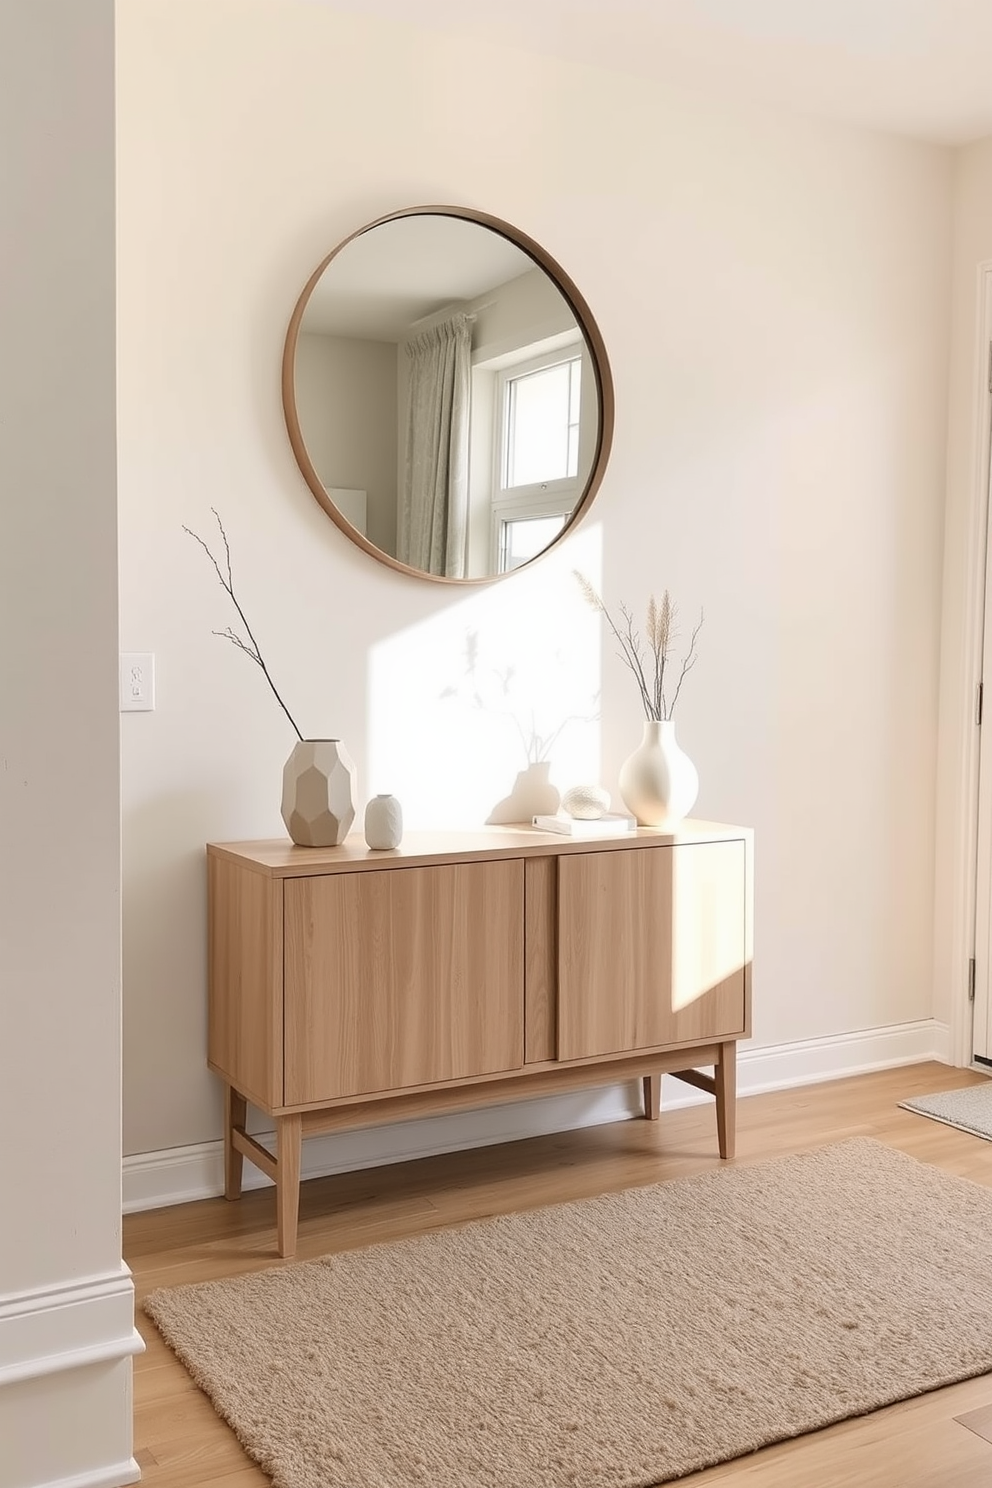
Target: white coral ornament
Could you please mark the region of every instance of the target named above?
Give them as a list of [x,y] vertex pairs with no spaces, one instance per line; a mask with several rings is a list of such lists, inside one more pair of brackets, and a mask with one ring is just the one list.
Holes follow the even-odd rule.
[[568,789],[563,796],[561,804],[563,810],[574,819],[583,820],[593,820],[601,818],[610,807],[610,795],[604,788],[594,785],[581,785]]

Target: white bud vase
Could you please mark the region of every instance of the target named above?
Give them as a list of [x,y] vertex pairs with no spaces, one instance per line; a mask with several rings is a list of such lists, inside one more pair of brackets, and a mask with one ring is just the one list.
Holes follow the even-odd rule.
[[673,826],[687,816],[695,802],[698,792],[698,776],[695,766],[676,742],[674,721],[645,720],[641,742],[621,767],[619,775],[619,792],[627,808],[641,826]]
[[378,794],[367,803],[364,821],[365,836],[368,847],[375,850],[388,850],[396,848],[401,841],[403,824],[401,803],[391,794]]

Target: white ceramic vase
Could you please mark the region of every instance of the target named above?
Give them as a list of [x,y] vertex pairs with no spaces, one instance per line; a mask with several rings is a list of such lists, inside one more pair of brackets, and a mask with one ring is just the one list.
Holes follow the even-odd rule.
[[364,821],[365,836],[368,847],[375,850],[389,850],[397,847],[402,839],[403,822],[401,805],[397,798],[389,794],[378,794],[367,803]]
[[694,804],[698,793],[698,776],[695,766],[676,742],[674,721],[645,720],[640,744],[622,765],[619,774],[619,792],[629,812],[644,826],[673,826],[686,817]]
[[282,816],[291,840],[299,846],[323,847],[341,844],[349,831],[355,817],[355,765],[339,739],[303,740],[296,744],[285,766],[283,777]]

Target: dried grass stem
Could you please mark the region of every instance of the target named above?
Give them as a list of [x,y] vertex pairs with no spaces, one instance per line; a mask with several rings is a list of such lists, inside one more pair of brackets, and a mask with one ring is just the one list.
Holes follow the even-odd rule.
[[676,663],[672,653],[678,634],[678,611],[666,588],[659,603],[652,594],[647,605],[646,625],[647,639],[646,646],[636,626],[632,612],[624,602],[619,605],[620,624],[614,620],[600,595],[585,575],[576,570],[575,576],[588,603],[603,616],[619,648],[618,653],[636,680],[646,720],[666,721],[671,719],[684,679],[697,661],[696,641],[704,619],[701,609],[699,620],[692,630],[673,691],[666,692],[666,680],[669,687]]

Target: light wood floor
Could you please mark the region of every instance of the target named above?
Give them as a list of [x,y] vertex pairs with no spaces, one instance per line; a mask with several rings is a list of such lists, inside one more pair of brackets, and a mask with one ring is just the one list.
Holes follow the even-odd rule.
[[[481,1217],[679,1177],[717,1167],[714,1107],[708,1104],[663,1114],[659,1124],[633,1121],[310,1182],[302,1187],[299,1259],[389,1240]],[[992,1488],[992,1374],[849,1421],[680,1480],[693,1488],[711,1484],[776,1488]],[[849,1136],[867,1135],[959,1175],[992,1186],[992,1143],[896,1108],[898,1099],[978,1082],[986,1077],[932,1063],[743,1099],[738,1103],[738,1164],[791,1153]],[[148,1350],[135,1361],[135,1453],[148,1488],[264,1488],[270,1481],[248,1458],[141,1312],[137,1320]],[[125,1258],[133,1271],[139,1300],[151,1289],[283,1264],[274,1255],[274,1197],[264,1188],[231,1205],[222,1198],[129,1216],[124,1221]],[[956,1418],[972,1415],[972,1430]]]

